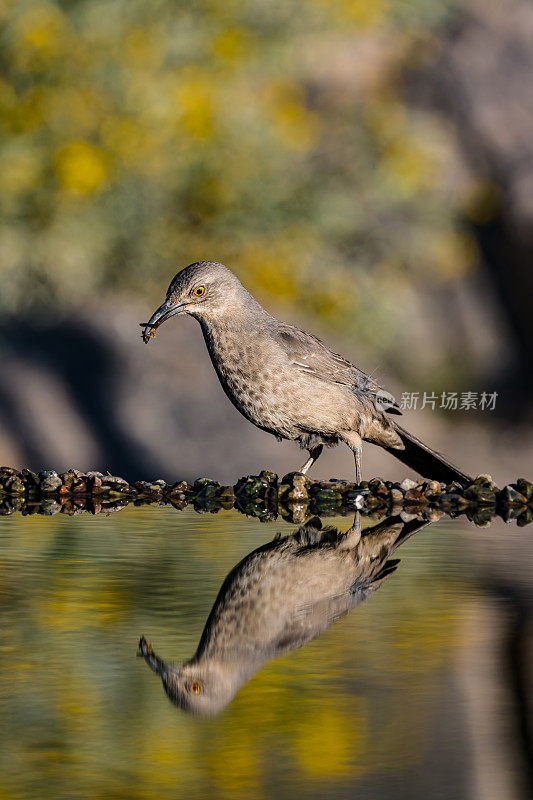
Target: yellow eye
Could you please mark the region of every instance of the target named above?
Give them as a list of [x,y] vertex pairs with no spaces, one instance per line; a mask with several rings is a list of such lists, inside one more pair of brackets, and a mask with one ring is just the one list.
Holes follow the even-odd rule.
[[194,295],[198,297],[200,297],[204,295],[205,291],[205,287],[203,286],[198,286],[194,291]]
[[194,694],[199,694],[200,692],[200,684],[196,682],[192,682],[189,687],[189,691]]

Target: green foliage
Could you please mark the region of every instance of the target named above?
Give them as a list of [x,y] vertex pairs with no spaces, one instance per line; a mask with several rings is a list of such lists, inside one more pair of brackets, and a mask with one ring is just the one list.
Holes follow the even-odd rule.
[[1,4],[0,172],[2,180],[0,243],[0,305],[4,310],[53,309],[97,293],[120,291],[158,301],[176,267],[203,258],[228,262],[255,291],[294,303],[347,330],[376,339],[391,337],[398,298],[424,273],[440,278],[467,268],[473,249],[456,228],[453,197],[446,176],[448,146],[444,132],[431,117],[409,112],[402,98],[402,73],[414,60],[432,53],[431,27],[446,13],[450,0],[293,0],[172,2],[168,0],[77,0],[5,2]]

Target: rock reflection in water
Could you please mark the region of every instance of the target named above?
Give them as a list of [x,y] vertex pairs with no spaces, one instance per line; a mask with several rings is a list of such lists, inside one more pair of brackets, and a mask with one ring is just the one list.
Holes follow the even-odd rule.
[[355,525],[344,535],[331,527],[322,528],[320,520],[316,516],[292,535],[276,538],[252,552],[233,568],[224,581],[207,621],[197,651],[191,660],[182,665],[167,663],[156,654],[143,636],[139,644],[140,653],[155,672],[161,676],[166,693],[177,706],[194,714],[211,717],[221,711],[233,698],[241,686],[268,661],[302,646],[320,635],[335,621],[347,613],[379,588],[400,562],[390,557],[402,543],[429,522],[415,519],[406,522],[398,514],[362,531]]

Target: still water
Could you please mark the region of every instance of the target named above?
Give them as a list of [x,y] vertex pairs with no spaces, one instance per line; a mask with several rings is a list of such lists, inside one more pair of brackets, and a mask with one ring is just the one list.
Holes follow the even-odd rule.
[[[249,576],[236,587],[240,600],[229,616],[219,602],[217,637],[244,667],[214,716],[196,716],[172,704],[160,678],[138,654],[139,636],[144,635],[162,659],[180,664],[192,657],[225,576],[240,560],[281,533],[284,538],[299,528],[280,520],[263,524],[232,511],[204,515],[162,507],[130,508],[108,516],[13,516],[0,519],[0,607],[3,619],[0,646],[0,798],[293,798],[297,793],[310,798],[523,798],[531,788],[527,757],[531,739],[531,617],[533,605],[532,530],[498,522],[479,530],[464,520],[444,519],[418,530],[393,553],[399,529],[377,531],[360,552],[350,612],[329,624],[346,610],[316,580],[316,560],[305,574],[301,552],[282,582],[248,602],[254,583]],[[330,558],[338,545],[330,542],[325,557],[316,546],[322,534],[300,544],[308,555]],[[391,560],[402,559],[390,576],[375,564]],[[347,517],[327,520],[343,532],[350,527]]]

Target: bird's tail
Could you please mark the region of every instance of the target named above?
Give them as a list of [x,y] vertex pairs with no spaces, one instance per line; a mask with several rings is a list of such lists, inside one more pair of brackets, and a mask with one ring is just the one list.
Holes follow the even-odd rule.
[[449,483],[453,481],[457,481],[463,484],[472,482],[472,478],[452,464],[443,456],[426,445],[416,437],[391,420],[389,420],[400,437],[404,445],[404,449],[389,447],[385,448],[398,459],[422,476],[430,479]]

